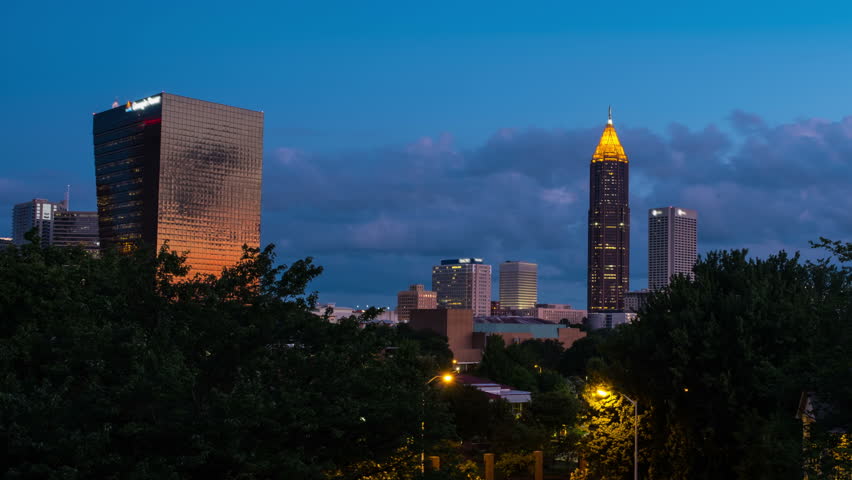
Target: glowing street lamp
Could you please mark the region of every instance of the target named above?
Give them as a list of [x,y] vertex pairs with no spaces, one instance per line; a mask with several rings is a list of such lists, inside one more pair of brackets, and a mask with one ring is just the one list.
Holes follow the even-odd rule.
[[[634,409],[634,480],[638,480],[638,403],[632,399],[628,395],[618,392],[633,405]],[[612,393],[599,387],[596,391],[597,395],[604,397],[608,396]]]
[[[421,423],[421,474],[425,474],[425,407],[426,403],[425,398],[425,391],[422,396]],[[442,382],[447,384],[454,382],[455,377],[452,373],[446,373],[445,374],[437,375],[428,380],[425,385],[427,386],[437,379],[441,379]]]

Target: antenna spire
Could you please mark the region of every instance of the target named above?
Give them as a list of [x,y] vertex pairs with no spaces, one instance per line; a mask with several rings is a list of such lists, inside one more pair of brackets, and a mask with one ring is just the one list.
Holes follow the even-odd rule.
[[612,119],[612,108],[610,104],[608,111],[608,125],[612,125],[613,124]]

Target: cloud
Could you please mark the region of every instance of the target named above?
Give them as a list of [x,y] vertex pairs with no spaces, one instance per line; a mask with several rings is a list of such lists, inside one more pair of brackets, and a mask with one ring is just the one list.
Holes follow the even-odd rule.
[[[482,256],[495,266],[506,259],[537,261],[541,266],[540,299],[544,301],[585,305],[586,235],[589,161],[603,126],[565,130],[503,128],[477,147],[461,150],[449,133],[424,137],[405,145],[330,154],[314,154],[285,147],[274,150],[265,175],[264,239],[286,244],[290,253],[315,255],[319,263],[333,262],[321,285],[332,294],[347,298],[378,295],[385,303],[410,283],[429,283],[431,266],[443,257]],[[674,122],[663,134],[640,128],[616,128],[631,161],[632,279],[644,282],[647,277],[647,209],[674,204],[699,210],[699,250],[752,246],[762,255],[780,249],[807,249],[807,241],[821,235],[844,240],[852,227],[852,200],[845,190],[852,179],[852,116],[836,122],[810,118],[773,126],[756,114],[735,110],[723,126],[710,125],[695,131]],[[368,260],[356,264],[341,261],[349,255]],[[632,288],[645,287],[634,280]]]

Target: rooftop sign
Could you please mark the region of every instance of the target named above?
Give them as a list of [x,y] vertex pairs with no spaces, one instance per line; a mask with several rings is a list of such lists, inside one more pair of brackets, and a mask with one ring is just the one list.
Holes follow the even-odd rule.
[[143,110],[149,106],[156,105],[161,102],[161,96],[153,96],[134,102],[127,101],[125,112],[129,112],[134,111],[139,111]]

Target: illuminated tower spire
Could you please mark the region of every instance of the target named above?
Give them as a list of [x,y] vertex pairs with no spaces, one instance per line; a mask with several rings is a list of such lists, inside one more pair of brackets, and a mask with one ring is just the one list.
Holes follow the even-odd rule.
[[590,312],[613,312],[623,309],[623,296],[629,289],[629,192],[628,185],[629,177],[628,158],[619,140],[612,122],[611,105],[608,114],[608,120],[591,160],[590,171],[590,193],[588,239],[588,278],[587,307]]

